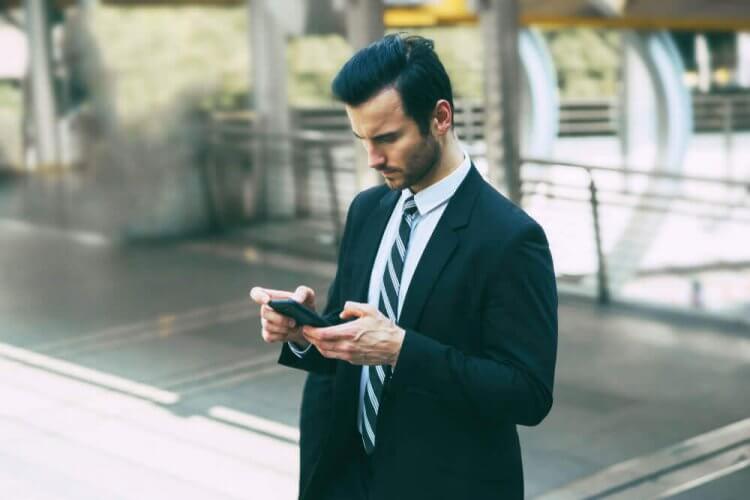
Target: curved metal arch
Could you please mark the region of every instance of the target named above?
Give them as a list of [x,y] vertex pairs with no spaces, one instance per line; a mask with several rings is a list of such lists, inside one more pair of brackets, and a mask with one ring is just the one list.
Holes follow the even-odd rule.
[[558,83],[553,61],[546,42],[537,30],[524,29],[519,32],[519,49],[521,65],[521,133],[520,137],[522,154],[526,156],[547,156],[552,152],[559,130],[559,106]]
[[[623,151],[627,163],[635,162],[653,166],[654,170],[677,173],[682,170],[684,159],[693,127],[693,115],[690,95],[683,82],[684,66],[675,44],[670,34],[666,32],[624,32],[623,37],[624,61],[626,65],[625,94],[620,117]],[[608,259],[611,264],[609,274],[611,290],[615,292],[634,274],[668,216],[667,212],[641,211],[636,205],[609,253]],[[658,193],[667,194],[679,190],[677,183],[651,178],[639,191],[644,201],[650,196]],[[653,108],[654,113],[643,112]]]

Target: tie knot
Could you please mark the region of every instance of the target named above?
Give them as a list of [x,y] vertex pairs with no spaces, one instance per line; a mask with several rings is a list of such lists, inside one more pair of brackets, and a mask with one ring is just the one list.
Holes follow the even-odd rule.
[[408,216],[411,220],[412,219],[419,215],[419,212],[415,201],[414,196],[410,196],[404,203],[403,210],[404,216]]

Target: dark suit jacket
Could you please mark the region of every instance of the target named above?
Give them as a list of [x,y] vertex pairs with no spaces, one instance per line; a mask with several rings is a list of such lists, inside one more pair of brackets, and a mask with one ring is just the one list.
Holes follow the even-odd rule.
[[[372,458],[374,474],[369,495],[376,500],[410,499],[521,499],[523,495],[522,463],[516,424],[537,425],[551,409],[557,337],[557,300],[555,276],[546,238],[539,224],[487,184],[473,166],[446,208],[420,260],[408,290],[398,324],[407,331],[396,368],[382,398],[377,427],[377,446]],[[343,480],[341,470],[362,445],[356,427],[361,366],[324,358],[313,348],[301,359],[284,346],[279,363],[311,372],[304,390],[301,417],[301,460],[300,499],[315,500],[334,482]],[[340,250],[337,273],[330,290],[325,315],[335,322],[346,300],[367,302],[369,278],[381,237],[400,194],[381,185],[358,194],[350,207]]]

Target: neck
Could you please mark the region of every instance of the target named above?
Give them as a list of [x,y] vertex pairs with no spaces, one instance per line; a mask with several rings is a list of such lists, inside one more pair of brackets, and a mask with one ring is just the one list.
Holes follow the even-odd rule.
[[439,162],[423,180],[417,184],[410,187],[411,191],[416,194],[418,192],[438,182],[453,173],[461,164],[464,158],[464,153],[452,132],[446,135],[445,141],[441,146],[441,153]]

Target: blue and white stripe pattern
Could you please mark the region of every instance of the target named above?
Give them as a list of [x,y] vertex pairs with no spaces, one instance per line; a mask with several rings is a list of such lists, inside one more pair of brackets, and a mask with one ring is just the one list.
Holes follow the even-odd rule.
[[[401,223],[389,256],[380,287],[379,309],[393,321],[397,322],[400,286],[400,282],[412,229],[419,216],[418,210],[413,196],[410,196],[404,203]],[[362,420],[362,437],[365,450],[369,455],[374,451],[376,435],[376,422],[383,390],[391,375],[391,365],[370,366],[366,389],[366,396],[364,400]]]

